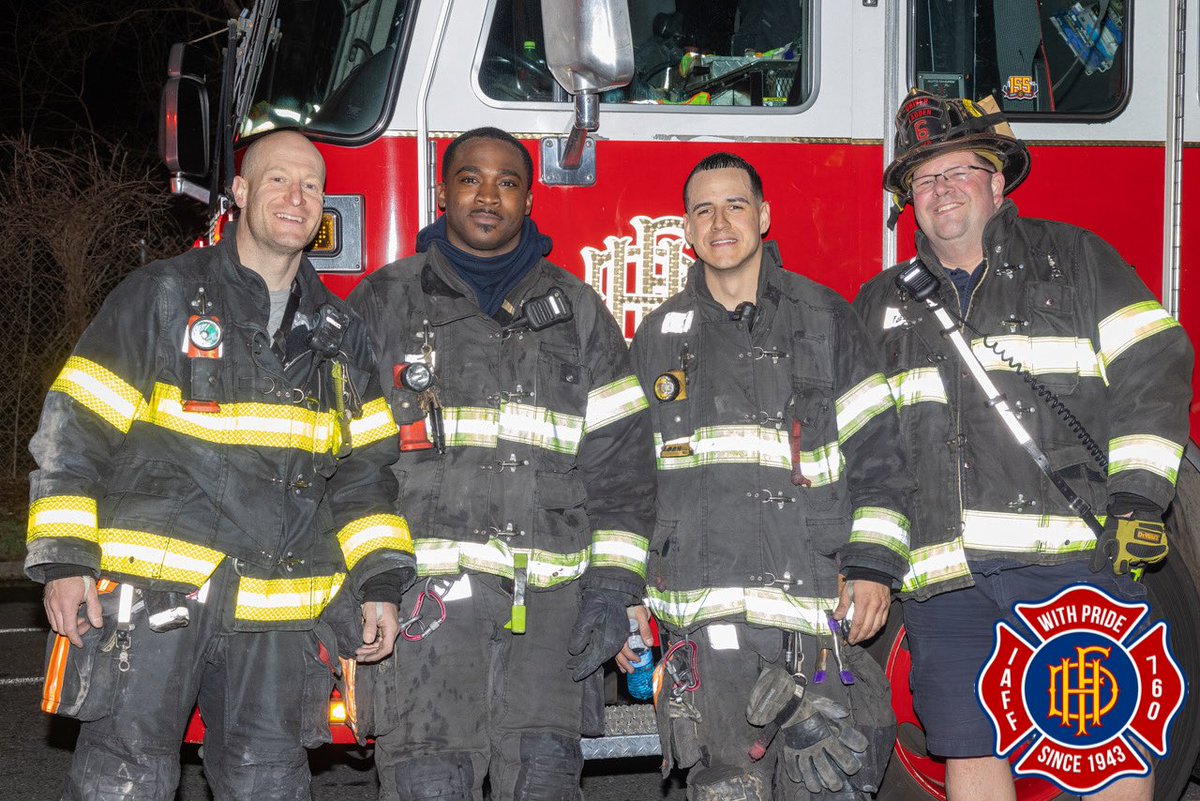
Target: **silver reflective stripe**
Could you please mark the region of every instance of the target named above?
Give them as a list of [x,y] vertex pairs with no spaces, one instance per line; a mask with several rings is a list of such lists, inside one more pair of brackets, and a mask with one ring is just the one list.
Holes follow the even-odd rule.
[[593,432],[609,424],[648,408],[646,398],[636,377],[630,375],[589,392],[584,426],[585,432]]
[[967,576],[970,572],[961,536],[948,543],[941,543],[911,550],[910,567],[902,582],[901,592],[910,593],[935,584]]
[[521,549],[512,547],[503,539],[493,538],[483,543],[426,538],[418,538],[413,541],[419,576],[457,574],[468,570],[512,578],[514,574],[513,554],[519,552],[528,554],[528,580],[530,586],[545,588],[568,582],[582,575],[589,563],[588,549],[567,553],[560,553],[539,549]]
[[[1055,374],[1065,374],[1106,379],[1104,367],[1090,339],[1070,337],[1038,337],[1010,335],[989,337],[987,341],[1003,351],[1006,356],[1021,365],[1024,370],[1034,375]],[[971,344],[972,350],[986,370],[997,371],[1015,371],[1014,367],[980,339],[974,339]]]
[[922,402],[948,403],[947,393],[937,367],[925,367],[906,371],[897,374],[888,379],[890,388],[898,410]]
[[630,532],[617,530],[595,530],[593,534],[590,552],[590,564],[594,567],[619,567],[635,573],[644,579],[646,574],[646,564],[648,552],[648,542],[646,538]]
[[1110,439],[1109,444],[1109,477],[1128,470],[1145,470],[1167,479],[1173,484],[1176,482],[1178,469],[1184,450],[1183,446],[1161,437],[1150,435],[1129,435]]
[[910,523],[905,515],[880,507],[861,507],[855,509],[849,542],[862,542],[883,545],[906,559],[910,557],[909,546],[909,537]]
[[1106,365],[1110,365],[1125,351],[1139,342],[1155,334],[1179,325],[1157,301],[1149,300],[1126,306],[1103,320],[1098,325],[1101,348],[1101,357]]
[[894,408],[894,403],[888,383],[881,373],[874,373],[838,398],[835,404],[839,443],[844,443],[865,426],[877,415],[890,411]]
[[[720,425],[697,429],[691,437],[677,440],[691,444],[692,455],[679,457],[657,457],[657,468],[664,471],[694,468],[718,464],[752,464],[792,472],[789,432],[756,425]],[[844,468],[844,459],[838,443],[831,442],[823,446],[807,451],[801,451],[800,458],[803,474],[816,486],[831,484],[840,479]],[[656,453],[661,454],[664,443],[660,434],[655,433]]]
[[775,587],[727,588],[705,588],[675,592],[658,590],[650,586],[647,590],[648,606],[657,619],[675,627],[686,628],[708,621],[730,617],[743,617],[749,623],[801,631],[813,634],[828,634],[827,613],[835,609],[838,603],[838,598],[812,598],[792,596]]
[[1082,551],[1095,547],[1095,536],[1081,518],[1072,516],[1036,515],[965,510],[963,516],[962,538],[965,549],[987,551],[1056,554]]

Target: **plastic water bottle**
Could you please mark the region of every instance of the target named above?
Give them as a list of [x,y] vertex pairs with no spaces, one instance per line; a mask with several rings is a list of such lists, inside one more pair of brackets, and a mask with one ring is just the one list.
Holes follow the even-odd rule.
[[629,618],[630,633],[627,643],[637,659],[633,662],[634,671],[626,676],[627,686],[629,694],[635,699],[643,701],[651,699],[653,693],[652,680],[654,668],[652,651],[641,638],[637,620]]

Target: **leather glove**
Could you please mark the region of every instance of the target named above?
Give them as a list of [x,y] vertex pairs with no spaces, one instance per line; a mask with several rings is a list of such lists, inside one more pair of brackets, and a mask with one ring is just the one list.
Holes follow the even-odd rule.
[[803,699],[800,714],[806,716],[783,730],[784,741],[782,759],[786,773],[791,781],[804,784],[809,793],[817,794],[826,791],[839,791],[847,784],[844,780],[862,769],[869,743],[865,736],[849,724],[849,710],[824,697],[810,696]]
[[573,627],[568,649],[571,655],[566,665],[572,672],[572,679],[577,682],[585,679],[618,653],[629,635],[629,629],[626,608],[630,600],[626,594],[603,589],[584,589],[582,595],[581,606]]
[[1098,540],[1090,566],[1092,572],[1099,572],[1109,564],[1115,576],[1128,573],[1131,568],[1159,562],[1166,558],[1169,548],[1161,511],[1147,500],[1128,494],[1116,494],[1110,504],[1103,534]]

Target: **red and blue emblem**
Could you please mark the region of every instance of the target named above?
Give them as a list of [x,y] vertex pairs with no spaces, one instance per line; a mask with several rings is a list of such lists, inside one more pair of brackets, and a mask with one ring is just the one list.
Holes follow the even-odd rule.
[[1041,603],[1015,605],[1014,611],[1034,636],[1030,641],[1004,622],[997,623],[995,646],[976,683],[978,697],[996,732],[996,756],[1006,757],[1024,743],[1029,745],[1013,766],[1014,774],[1045,778],[1069,793],[1091,795],[1121,777],[1147,775],[1151,767],[1143,755],[1146,750],[1161,758],[1167,754],[1169,727],[1182,706],[1186,688],[1184,677],[1169,648],[1167,624],[1159,621],[1142,634],[1133,636],[1150,609],[1146,603],[1124,603],[1089,585],[1076,585]]

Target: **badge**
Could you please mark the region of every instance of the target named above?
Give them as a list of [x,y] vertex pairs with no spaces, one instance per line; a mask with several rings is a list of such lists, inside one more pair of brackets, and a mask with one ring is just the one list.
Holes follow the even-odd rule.
[[682,370],[672,370],[660,374],[655,380],[653,388],[655,398],[661,402],[666,402],[686,399],[686,390],[685,377]]

